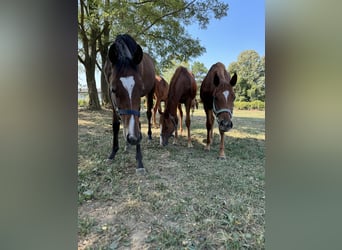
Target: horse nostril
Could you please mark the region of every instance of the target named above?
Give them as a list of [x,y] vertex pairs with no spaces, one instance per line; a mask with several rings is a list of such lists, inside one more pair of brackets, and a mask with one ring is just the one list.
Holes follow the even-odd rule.
[[221,129],[226,131],[232,128],[233,126],[233,125],[232,121],[223,120],[222,119],[219,123]]
[[127,141],[129,144],[134,145],[138,144],[139,141],[138,138],[137,138],[134,136],[128,134],[126,140],[127,138]]

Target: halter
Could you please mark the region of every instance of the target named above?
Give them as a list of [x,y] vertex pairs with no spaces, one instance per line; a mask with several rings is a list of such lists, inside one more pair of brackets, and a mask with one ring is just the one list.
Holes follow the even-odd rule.
[[139,117],[140,117],[140,112],[136,110],[135,110],[119,109],[118,112],[120,115],[133,115]]
[[112,103],[113,107],[118,114],[121,115],[133,115],[139,117],[140,117],[140,111],[127,109],[118,109],[118,108],[111,96],[111,93],[109,96]]
[[232,115],[233,113],[231,109],[221,109],[217,110],[215,104],[215,97],[213,97],[213,111],[215,115],[217,118],[218,120],[218,116],[220,113],[227,112],[229,114],[230,118],[231,119],[232,119]]

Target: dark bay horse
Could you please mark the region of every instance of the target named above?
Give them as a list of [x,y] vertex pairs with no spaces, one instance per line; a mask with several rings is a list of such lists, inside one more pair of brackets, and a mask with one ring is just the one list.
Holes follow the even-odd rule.
[[137,171],[145,172],[145,170],[142,162],[142,158],[140,142],[142,138],[140,122],[139,120],[140,112],[141,97],[147,96],[148,139],[152,140],[151,124],[151,120],[153,101],[155,71],[153,61],[149,55],[143,52],[141,46],[129,35],[125,34],[117,36],[114,42],[110,47],[104,69],[105,74],[109,87],[110,98],[113,106],[113,147],[109,159],[113,160],[119,148],[118,138],[118,134],[120,127],[120,122],[122,120],[124,136],[128,144],[132,145],[136,145],[136,149]]
[[224,133],[231,129],[233,126],[232,120],[234,102],[235,98],[235,94],[233,88],[235,85],[237,80],[237,76],[235,73],[231,79],[229,72],[226,71],[225,67],[222,63],[218,62],[211,67],[203,81],[200,88],[200,96],[205,110],[206,116],[207,140],[205,149],[210,151],[210,146],[212,142],[213,133],[214,117],[215,114],[219,128],[220,136],[220,145],[219,158],[225,158],[224,145]]
[[177,141],[178,134],[177,131],[178,122],[177,113],[177,108],[180,103],[185,104],[186,110],[186,124],[188,131],[188,147],[192,147],[190,131],[190,110],[192,102],[196,95],[197,87],[196,82],[192,74],[184,67],[180,66],[176,70],[172,78],[170,83],[168,97],[165,110],[160,116],[161,132],[160,143],[164,146],[168,144],[168,140],[174,131],[175,133],[175,141]]
[[156,117],[156,113],[158,109],[161,111],[161,104],[162,100],[165,104],[167,99],[168,94],[168,90],[169,86],[166,80],[160,76],[155,76],[155,88],[154,97],[156,100],[153,110],[152,118],[154,127],[157,127]]

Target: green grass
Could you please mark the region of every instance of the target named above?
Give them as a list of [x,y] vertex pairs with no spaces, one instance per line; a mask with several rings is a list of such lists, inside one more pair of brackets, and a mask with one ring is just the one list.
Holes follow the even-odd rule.
[[159,146],[159,129],[153,129],[153,142],[148,144],[146,134],[147,130],[146,117],[141,116],[143,136],[142,146],[143,162],[149,173],[143,176],[135,174],[135,148],[124,153],[122,129],[119,133],[120,148],[114,161],[111,165],[105,160],[111,149],[112,136],[111,127],[111,111],[105,110],[98,112],[83,110],[79,112],[79,140],[78,159],[79,179],[78,183],[79,199],[79,249],[264,249],[265,205],[265,174],[264,170],[265,152],[265,126],[264,111],[234,111],[234,129],[226,133],[225,148],[227,159],[223,160],[217,159],[219,147],[219,136],[216,124],[214,131],[214,142],[210,152],[204,151],[204,140],[206,136],[204,111],[200,109],[195,111],[192,121],[192,132],[193,148],[187,148],[186,127],[176,146],[171,144],[166,147]]

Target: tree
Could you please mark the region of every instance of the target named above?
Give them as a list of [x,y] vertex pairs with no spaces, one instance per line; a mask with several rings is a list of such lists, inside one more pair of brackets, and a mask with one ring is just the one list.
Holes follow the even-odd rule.
[[203,63],[197,61],[192,64],[191,70],[195,77],[198,87],[200,86],[208,71],[208,70]]
[[[78,20],[79,32],[79,36],[81,47],[79,50],[79,60],[85,67],[86,75],[89,74],[89,83],[87,78],[87,84],[90,89],[92,94],[97,89],[92,86],[95,84],[94,70],[95,61],[100,69],[103,64],[107,53],[108,47],[116,35],[122,33],[128,33],[137,40],[138,43],[143,46],[144,51],[148,52],[155,59],[156,63],[157,72],[161,72],[172,64],[172,60],[183,61],[188,61],[190,58],[198,56],[205,52],[205,48],[201,46],[198,39],[193,39],[186,31],[185,26],[197,22],[200,28],[206,28],[211,18],[219,19],[227,15],[228,8],[228,4],[215,0],[210,1],[202,0],[158,0],[122,1],[118,0],[114,1],[104,0],[79,0],[79,16]],[[100,62],[98,62],[97,53],[101,53]],[[89,93],[91,102],[94,103],[93,98]],[[108,88],[102,89],[104,93]],[[94,81],[90,76],[93,75]]]
[[78,59],[84,66],[86,74],[86,80],[88,89],[89,99],[89,109],[101,109],[99,101],[98,94],[96,86],[95,73],[97,49],[96,43],[101,34],[99,26],[96,20],[99,15],[97,7],[99,2],[95,0],[80,0],[79,8],[78,25],[78,32],[82,47],[79,51],[78,55]]
[[265,58],[264,56],[260,58],[259,54],[253,50],[246,50],[239,54],[237,62],[233,62],[229,65],[228,70],[230,73],[236,72],[238,75],[238,80],[237,84],[235,88],[235,92],[237,97],[237,101],[251,101],[258,100],[265,101]]

